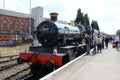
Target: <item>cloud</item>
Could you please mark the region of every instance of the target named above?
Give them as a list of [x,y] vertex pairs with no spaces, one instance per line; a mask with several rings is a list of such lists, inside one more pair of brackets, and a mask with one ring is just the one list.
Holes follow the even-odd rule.
[[101,30],[109,34],[115,34],[118,29],[120,29],[119,25],[120,26],[119,20],[120,22],[120,16],[119,18],[120,11],[119,13],[120,9],[120,4],[119,6],[120,2],[119,0],[105,0],[104,5],[103,12],[101,13],[103,13],[99,20]]
[[3,0],[0,0],[0,8],[1,8],[5,7],[3,5]]
[[28,13],[29,13],[29,0],[4,0],[5,5],[5,9],[6,9],[19,12]]
[[[52,12],[58,12],[59,14],[58,19],[65,21],[71,22],[70,21],[75,19],[76,17],[78,8],[80,8],[84,14],[87,13],[89,18],[90,18],[90,22],[92,20],[97,20],[99,26],[101,30],[101,31],[105,32],[109,34],[114,34],[118,28],[119,29],[120,29],[120,25],[119,20],[120,22],[120,15],[119,17],[120,11],[120,0],[78,0],[80,1],[76,0],[65,0],[67,1],[63,0],[31,0],[31,4],[31,8],[38,6],[40,6],[44,8],[44,17],[50,18],[49,17],[49,13]],[[5,9],[7,9],[11,10],[25,13],[29,13],[30,3],[29,5],[30,1],[30,0],[5,0]],[[2,1],[4,0],[0,0],[0,7],[3,8],[3,4],[2,4],[3,2]]]

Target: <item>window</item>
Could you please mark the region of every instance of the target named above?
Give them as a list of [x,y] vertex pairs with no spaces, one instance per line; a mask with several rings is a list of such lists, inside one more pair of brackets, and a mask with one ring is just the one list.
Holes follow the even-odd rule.
[[26,28],[26,32],[29,32],[29,25],[27,25]]
[[21,29],[23,31],[25,31],[25,28],[22,24]]
[[13,24],[10,24],[9,29],[14,29],[14,28]]
[[18,31],[19,30],[19,26],[17,24],[16,26],[16,31]]
[[7,24],[5,23],[3,23],[3,29],[7,29]]

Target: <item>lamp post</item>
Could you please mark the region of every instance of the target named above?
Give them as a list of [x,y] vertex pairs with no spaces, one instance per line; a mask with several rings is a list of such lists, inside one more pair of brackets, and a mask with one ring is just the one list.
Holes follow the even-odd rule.
[[5,8],[5,0],[3,0],[3,8]]
[[29,32],[31,35],[31,0],[29,0]]

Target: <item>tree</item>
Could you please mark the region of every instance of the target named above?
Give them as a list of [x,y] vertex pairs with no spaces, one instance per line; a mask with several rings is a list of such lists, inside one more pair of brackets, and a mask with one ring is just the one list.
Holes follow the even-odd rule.
[[91,33],[90,21],[89,20],[88,14],[84,14],[82,22],[82,25],[84,25],[86,33],[90,35]]
[[90,24],[88,16],[88,14],[86,14],[83,16],[84,24],[85,26],[89,26]]
[[76,24],[81,24],[83,19],[83,12],[82,14],[80,7],[77,11],[77,15],[75,21]]
[[90,25],[89,18],[88,19],[88,14],[85,14],[85,15],[82,13],[80,7],[77,11],[77,15],[75,21],[76,24],[80,24],[86,26]]
[[[86,33],[92,34],[91,33],[91,27],[94,29],[99,30],[99,26],[97,22],[97,21],[92,20],[91,26],[90,27],[90,23],[89,19],[88,14],[84,14],[82,13],[80,7],[77,11],[77,15],[75,21],[74,21],[76,26],[78,26],[80,24],[84,26],[85,28]],[[93,34],[93,29],[92,32]]]
[[99,26],[97,22],[98,21],[92,20],[91,27],[94,29],[99,30]]

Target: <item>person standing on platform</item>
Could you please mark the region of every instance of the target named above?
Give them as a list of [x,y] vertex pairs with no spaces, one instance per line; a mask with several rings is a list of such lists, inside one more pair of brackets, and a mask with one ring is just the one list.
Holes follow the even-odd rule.
[[102,41],[102,49],[104,49],[104,45],[105,39],[103,36]]
[[102,41],[102,37],[100,35],[99,33],[98,38],[98,53],[100,51],[101,54],[101,50],[102,46],[101,47]]
[[119,50],[120,48],[120,41],[119,39],[117,46],[117,50]]
[[94,54],[96,54],[97,50],[96,52],[98,41],[98,39],[96,35],[94,33],[93,35],[93,48],[94,48],[92,52]]
[[107,37],[106,36],[105,43],[106,48],[108,48],[108,46],[109,38]]
[[89,35],[87,34],[85,34],[85,40],[86,46],[87,54],[90,54],[90,50],[91,40]]

